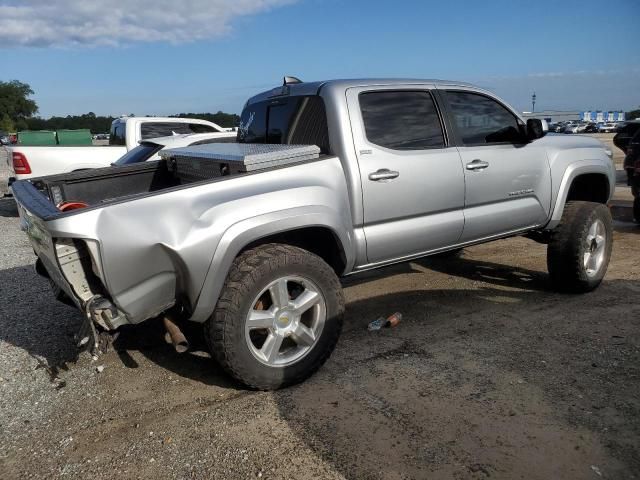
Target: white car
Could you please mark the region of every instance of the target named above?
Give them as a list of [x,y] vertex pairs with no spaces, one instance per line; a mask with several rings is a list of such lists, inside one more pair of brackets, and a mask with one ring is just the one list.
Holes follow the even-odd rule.
[[199,119],[166,117],[123,117],[113,121],[108,146],[66,146],[62,145],[42,146],[13,145],[9,147],[10,153],[10,182],[32,178],[95,168],[107,167],[131,150],[137,147],[141,141],[162,136],[199,133],[210,133],[221,138],[235,138],[237,133],[231,129],[221,127],[211,122]]
[[221,135],[214,133],[201,133],[197,134],[182,134],[162,137],[145,140],[114,162],[111,166],[120,166],[160,159],[159,151],[169,148],[174,148],[213,143],[227,143],[236,141],[236,136],[219,137]]
[[574,124],[568,124],[565,129],[564,133],[571,134],[581,133],[585,133],[589,124],[590,123],[576,123]]
[[607,133],[616,132],[618,127],[617,123],[609,122],[599,125],[598,130],[601,133]]

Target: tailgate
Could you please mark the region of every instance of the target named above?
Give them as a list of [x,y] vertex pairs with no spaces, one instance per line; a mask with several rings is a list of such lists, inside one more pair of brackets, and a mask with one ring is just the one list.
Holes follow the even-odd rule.
[[63,275],[58,260],[58,254],[52,237],[47,228],[46,219],[53,218],[61,213],[51,204],[48,198],[41,193],[29,181],[17,181],[12,186],[13,192],[20,218],[20,227],[27,235],[36,254],[45,268],[51,280],[71,298],[77,303],[77,297]]

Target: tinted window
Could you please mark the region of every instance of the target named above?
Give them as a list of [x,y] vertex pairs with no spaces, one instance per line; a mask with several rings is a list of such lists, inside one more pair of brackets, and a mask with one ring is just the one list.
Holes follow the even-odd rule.
[[517,119],[508,109],[496,101],[492,99],[479,94],[454,91],[447,91],[446,96],[455,122],[464,144],[471,145],[499,143],[518,143],[524,141],[520,130]]
[[110,132],[109,143],[111,145],[126,145],[126,124],[118,122],[119,123],[112,124]]
[[301,144],[312,145],[317,145],[323,153],[329,153],[329,141],[326,114],[322,98],[317,96],[295,96],[276,99],[249,105],[242,112],[238,135],[238,142],[243,143]]
[[370,142],[387,148],[399,150],[417,150],[444,146],[444,138],[441,123],[433,100],[430,93],[422,91],[380,91],[360,94],[359,99],[367,138]]
[[147,160],[152,157],[155,153],[161,149],[161,146],[153,143],[143,143],[138,146],[132,149],[114,163],[114,165],[118,165],[118,166],[136,163],[143,162]]
[[208,125],[171,122],[148,122],[141,125],[141,140],[181,134],[204,133],[218,131],[213,127]]

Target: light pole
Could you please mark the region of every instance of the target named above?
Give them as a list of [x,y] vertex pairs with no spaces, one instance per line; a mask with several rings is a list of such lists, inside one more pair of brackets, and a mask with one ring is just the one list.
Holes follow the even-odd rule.
[[531,99],[532,101],[532,112],[535,112],[535,108],[536,96],[535,91],[532,95]]

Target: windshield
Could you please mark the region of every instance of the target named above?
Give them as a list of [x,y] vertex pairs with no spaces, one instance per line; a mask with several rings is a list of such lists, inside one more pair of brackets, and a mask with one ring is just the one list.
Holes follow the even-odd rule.
[[114,163],[112,165],[118,166],[125,165],[147,161],[150,158],[158,151],[162,148],[162,146],[154,143],[147,143],[145,142],[136,147],[128,152]]

